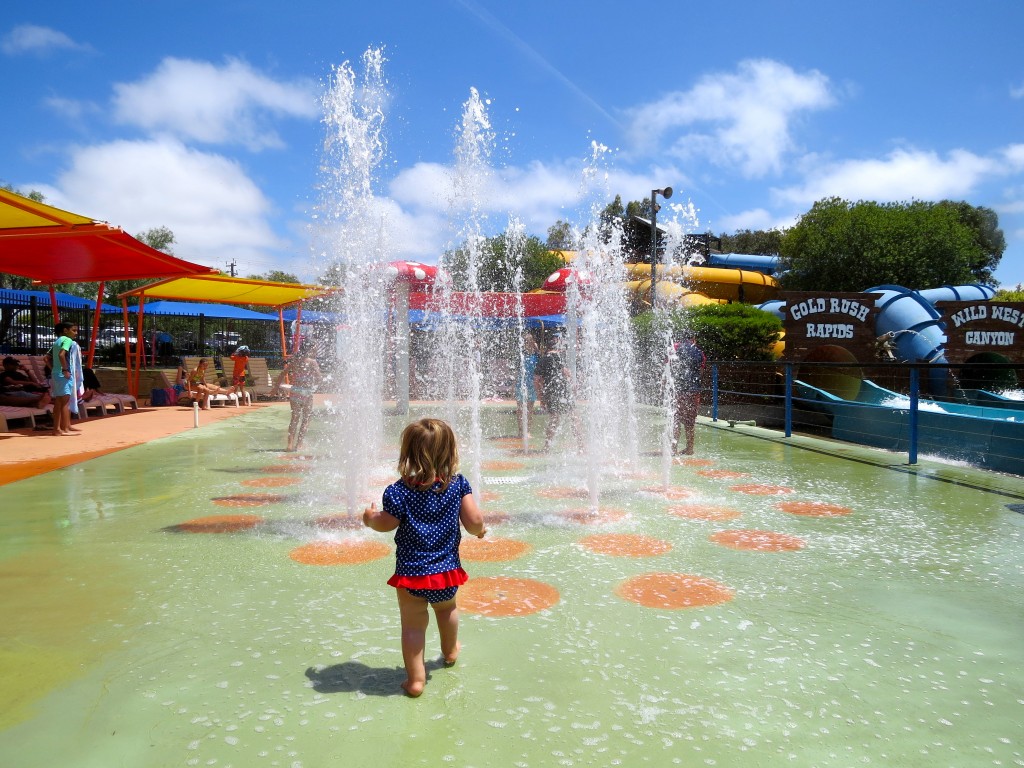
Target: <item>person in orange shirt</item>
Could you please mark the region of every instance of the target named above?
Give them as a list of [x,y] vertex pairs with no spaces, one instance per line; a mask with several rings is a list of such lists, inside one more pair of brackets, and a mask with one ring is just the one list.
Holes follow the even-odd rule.
[[245,397],[246,374],[250,351],[247,346],[243,345],[237,348],[234,354],[230,356],[233,362],[232,385],[232,389],[238,396],[239,400],[239,404],[243,404]]

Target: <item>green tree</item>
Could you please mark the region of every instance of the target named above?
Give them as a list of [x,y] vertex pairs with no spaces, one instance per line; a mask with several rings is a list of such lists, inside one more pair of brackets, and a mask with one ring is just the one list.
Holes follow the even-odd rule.
[[[782,321],[775,315],[747,304],[732,303],[728,304],[711,304],[671,311],[667,318],[673,337],[684,331],[691,331],[709,359],[727,360],[769,361],[774,359],[774,347],[782,330]],[[649,348],[658,346],[663,335],[658,329],[663,317],[651,312],[645,312],[633,318],[634,330],[641,347]]]
[[961,222],[959,211],[950,205],[920,202],[902,203],[848,202],[837,197],[817,202],[782,238],[780,254],[787,271],[782,278],[783,287],[794,290],[860,291],[877,284],[896,284],[917,289],[990,280],[990,276],[971,271],[987,263],[975,230]]
[[572,234],[572,229],[569,223],[559,219],[555,224],[548,228],[547,235],[546,247],[551,250],[570,250],[575,246]]
[[994,301],[1011,302],[1024,302],[1024,284],[1019,283],[1011,288],[1004,288],[997,290],[993,298]]
[[992,282],[994,272],[998,266],[1006,247],[1005,236],[998,223],[998,215],[990,208],[973,206],[963,201],[942,201],[937,205],[951,207],[956,213],[961,223],[973,231],[974,240],[980,251],[980,256],[976,263],[970,265],[971,271],[981,282],[988,283]]
[[659,403],[661,388],[661,378],[666,352],[665,325],[675,338],[684,330],[692,332],[709,360],[770,361],[774,359],[774,347],[782,330],[782,321],[773,314],[745,304],[734,303],[722,305],[707,305],[670,311],[667,316],[649,311],[633,317],[632,325],[638,356],[638,388],[646,402]]
[[745,229],[737,231],[730,235],[720,234],[721,248],[722,253],[729,253],[763,255],[776,255],[780,253],[781,242],[784,235],[783,231],[778,229],[766,230],[754,230]]
[[[506,232],[497,236],[483,239],[478,247],[477,287],[482,291],[495,292],[529,291],[539,287],[550,274],[565,265],[560,257],[552,252],[535,236],[527,236],[520,247]],[[466,244],[454,250],[446,252],[442,258],[441,265],[451,277],[456,290],[467,290],[469,282],[469,270],[470,250]]]
[[298,284],[302,282],[296,275],[279,270],[271,270],[264,274],[260,274],[250,275],[247,279],[268,281],[271,282]]

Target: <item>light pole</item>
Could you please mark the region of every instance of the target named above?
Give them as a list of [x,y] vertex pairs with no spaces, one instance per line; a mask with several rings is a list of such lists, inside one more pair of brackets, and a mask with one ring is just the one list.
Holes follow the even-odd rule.
[[663,189],[654,189],[651,193],[651,290],[650,303],[653,311],[656,306],[656,295],[657,267],[658,259],[657,212],[661,208],[655,200],[659,194],[666,199],[670,199],[673,191],[671,187],[666,187]]

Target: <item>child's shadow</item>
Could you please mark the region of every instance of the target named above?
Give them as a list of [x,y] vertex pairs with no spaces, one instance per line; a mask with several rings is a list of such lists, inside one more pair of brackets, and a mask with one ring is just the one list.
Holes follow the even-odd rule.
[[[404,695],[401,684],[406,678],[405,668],[374,668],[357,661],[349,661],[321,668],[309,667],[304,674],[312,683],[313,690],[322,693],[358,692],[371,696],[387,696]],[[426,661],[427,678],[429,682],[431,671],[443,667],[443,662],[439,660]]]

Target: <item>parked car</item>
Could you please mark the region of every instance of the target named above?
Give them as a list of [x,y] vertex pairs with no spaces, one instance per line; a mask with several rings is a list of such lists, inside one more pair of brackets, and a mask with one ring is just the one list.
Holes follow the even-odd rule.
[[242,338],[240,333],[228,331],[218,331],[212,333],[210,338],[205,341],[205,345],[210,348],[219,353],[231,353],[242,344]]
[[[99,330],[97,334],[97,346],[115,346],[119,345],[123,346],[125,343],[125,333],[123,329],[115,328],[105,328]],[[137,340],[137,335],[133,332],[129,332],[129,340],[133,345]]]
[[[56,339],[53,327],[41,326],[36,326],[36,338],[37,348],[51,348]],[[29,326],[18,330],[15,338],[19,347],[31,347],[32,328]]]
[[[106,328],[98,330],[96,348],[124,349],[125,341],[125,333],[123,329],[119,328]],[[128,339],[132,350],[136,349],[137,337],[134,332],[129,332]],[[146,354],[150,353],[151,346],[148,339],[144,339],[144,350]]]

